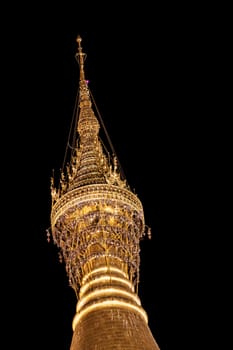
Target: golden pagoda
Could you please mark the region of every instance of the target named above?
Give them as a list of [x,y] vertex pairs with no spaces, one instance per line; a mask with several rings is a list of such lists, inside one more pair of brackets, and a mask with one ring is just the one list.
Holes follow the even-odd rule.
[[76,312],[73,319],[73,336],[71,342],[70,350],[158,350],[159,348],[149,328],[147,314],[141,304],[138,292],[140,257],[140,240],[149,232],[145,226],[143,207],[137,195],[133,193],[122,175],[119,163],[115,154],[110,156],[103,146],[99,133],[101,125],[94,111],[94,105],[88,82],[85,78],[84,63],[86,56],[82,49],[80,35],[77,39],[78,49],[76,56],[80,70],[80,76],[77,105],[75,112],[75,131],[74,144],[71,148],[70,157],[60,175],[59,184],[55,185],[55,176],[51,180],[51,195],[52,199],[51,218],[51,229],[53,242],[59,249],[60,255],[65,266],[70,285],[76,293],[77,299]]

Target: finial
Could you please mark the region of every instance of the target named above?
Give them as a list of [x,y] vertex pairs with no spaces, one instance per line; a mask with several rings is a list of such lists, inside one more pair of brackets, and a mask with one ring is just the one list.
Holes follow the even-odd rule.
[[86,54],[82,52],[82,48],[81,43],[82,39],[80,35],[78,35],[76,40],[78,44],[78,53],[76,54],[76,58],[80,66],[80,80],[85,80],[84,73],[84,59],[86,58]]
[[80,35],[78,35],[76,40],[78,44],[78,47],[80,53],[80,49],[82,51],[81,43],[82,39]]

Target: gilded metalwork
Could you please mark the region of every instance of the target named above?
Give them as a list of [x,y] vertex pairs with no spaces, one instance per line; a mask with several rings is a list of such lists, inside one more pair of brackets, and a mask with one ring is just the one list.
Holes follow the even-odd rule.
[[133,193],[123,177],[116,155],[110,156],[103,147],[99,133],[101,126],[95,114],[87,81],[85,80],[84,63],[86,56],[81,49],[81,37],[77,37],[78,51],[76,55],[80,68],[79,101],[76,113],[76,123],[75,128],[76,142],[66,166],[61,171],[58,187],[55,183],[55,178],[51,177],[51,197],[52,201],[51,216],[51,230],[53,242],[59,247],[60,261],[64,262],[70,286],[74,289],[78,300],[75,314],[72,325],[74,333],[70,349],[112,349],[114,343],[115,348],[155,350],[159,349],[147,325],[148,319],[137,294],[138,290],[140,258],[140,241],[146,233],[150,238],[150,232],[145,224],[142,204],[137,195]]
[[76,55],[80,68],[79,99],[79,104],[77,112],[77,138],[75,150],[66,166],[66,171],[62,170],[59,184],[56,188],[54,178],[51,179],[51,195],[52,199],[51,222],[51,230],[54,243],[59,247],[61,260],[64,261],[70,285],[78,295],[84,276],[96,269],[105,266],[110,266],[124,271],[133,285],[137,286],[139,279],[140,251],[139,242],[145,233],[145,228],[143,208],[139,199],[130,189],[125,179],[121,177],[116,155],[110,162],[108,155],[104,151],[99,136],[100,125],[92,107],[92,103],[88,86],[84,72],[84,63],[86,56],[82,51],[81,38],[77,37],[78,51]]

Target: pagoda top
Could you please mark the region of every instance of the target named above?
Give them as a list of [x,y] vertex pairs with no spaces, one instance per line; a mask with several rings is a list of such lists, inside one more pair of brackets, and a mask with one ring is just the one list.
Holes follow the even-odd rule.
[[78,44],[78,52],[76,54],[76,58],[78,61],[80,68],[80,80],[85,80],[84,67],[84,63],[86,56],[86,55],[87,54],[83,53],[81,43],[82,39],[79,34],[76,40]]

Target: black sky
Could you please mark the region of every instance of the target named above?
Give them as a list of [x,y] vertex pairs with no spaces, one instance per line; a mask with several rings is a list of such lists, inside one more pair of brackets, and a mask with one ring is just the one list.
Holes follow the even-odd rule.
[[139,294],[143,305],[148,314],[150,328],[162,350],[191,349],[194,345],[192,316],[198,306],[197,300],[201,290],[201,282],[196,275],[197,256],[202,254],[200,247],[202,210],[205,194],[200,200],[200,187],[205,180],[206,148],[199,150],[205,139],[207,125],[206,118],[208,66],[205,58],[206,42],[201,33],[202,17],[194,18],[189,8],[183,17],[178,8],[156,6],[152,8],[138,6],[129,12],[113,3],[102,9],[82,6],[78,2],[74,5],[57,5],[51,8],[35,3],[16,23],[11,17],[4,31],[8,33],[3,58],[8,64],[3,66],[6,98],[3,99],[7,141],[4,145],[3,161],[7,171],[6,191],[10,216],[7,238],[11,266],[6,285],[10,287],[15,299],[10,318],[17,324],[16,336],[23,349],[29,349],[32,340],[39,349],[69,350],[72,334],[71,325],[76,303],[74,292],[68,285],[64,266],[59,263],[57,247],[46,241],[46,230],[50,225],[50,178],[53,169],[58,173],[61,168],[78,87],[79,71],[75,58],[77,34],[81,35],[83,50],[87,55],[85,70],[90,88],[130,186],[135,190],[143,204],[146,222],[152,229],[152,239],[141,241],[141,260]]

